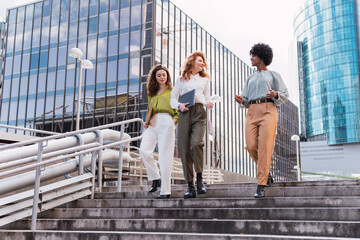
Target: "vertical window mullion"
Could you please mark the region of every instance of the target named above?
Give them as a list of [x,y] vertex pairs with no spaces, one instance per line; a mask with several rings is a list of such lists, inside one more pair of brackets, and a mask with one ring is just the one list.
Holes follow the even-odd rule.
[[117,102],[119,91],[118,93],[119,81],[119,57],[120,39],[120,31],[121,9],[121,0],[119,0],[118,7],[118,16],[119,14],[118,21],[118,25],[117,50],[116,67],[117,65],[116,79],[117,79],[116,83],[115,100],[115,112],[114,110],[115,115],[114,118],[115,122],[117,122],[118,112]]
[[[34,118],[34,128],[36,128],[35,123],[35,119],[37,118],[37,114],[38,102],[37,103],[39,92],[38,93],[39,87],[39,81],[40,73],[39,69],[40,65],[40,56],[42,32],[42,25],[43,11],[41,11],[41,13],[40,20],[41,18],[40,24],[40,28],[39,45],[39,50],[38,52],[39,54],[37,66],[38,66],[36,70],[37,74],[37,79],[36,96],[35,101]],[[43,2],[41,2],[41,10],[43,7]],[[44,106],[45,108],[45,98],[44,100]],[[44,107],[43,110],[43,114],[45,109]],[[43,119],[43,123],[44,125],[44,121]],[[30,72],[31,74],[31,69]],[[42,128],[43,130],[43,125]]]
[[[11,62],[12,60],[11,73],[11,81],[9,81],[10,85],[9,91],[9,101],[8,106],[9,112],[8,110],[7,124],[9,125],[10,114],[11,110],[11,97],[13,78],[14,61],[15,55],[15,48],[17,27],[18,9],[16,10],[15,25],[14,35],[13,46],[13,50],[12,57]],[[4,48],[4,49],[8,49],[7,48],[8,37],[6,37],[7,39],[6,44],[6,48]],[[9,11],[8,17],[8,21],[9,23],[10,13],[10,9]],[[7,28],[8,28],[6,32],[8,32],[9,26],[9,24],[7,24]],[[6,50],[5,51],[5,57],[7,53]],[[6,129],[6,132],[10,131],[8,130],[10,129]],[[5,75],[5,70],[4,73]]]
[[[28,76],[27,93],[25,107],[25,112],[24,127],[27,127],[26,122],[27,124],[27,120],[28,104],[29,97],[30,81],[30,75],[31,57],[31,51],[29,51],[29,61],[28,66],[29,64],[28,72]],[[31,23],[31,29],[33,30],[34,25],[35,13],[35,4],[33,4],[33,17]],[[30,40],[31,38],[30,45],[30,49],[32,49],[32,43],[33,31],[31,31],[31,35]],[[31,133],[30,134],[31,136]]]
[[[95,61],[96,63],[94,67],[95,67],[94,84],[95,84],[94,93],[94,109],[92,122],[92,126],[96,126],[96,122],[94,121],[98,120],[97,116],[96,115],[96,111],[95,107],[96,103],[97,91],[98,86],[97,85],[97,74],[99,61],[98,56],[99,32],[99,13],[100,9],[99,4],[100,0],[98,0],[97,17],[97,30],[95,34],[96,34],[96,48],[95,52],[96,52],[95,56],[96,60]],[[90,17],[90,12],[91,6],[90,1],[92,0],[89,0],[88,9],[88,31],[87,36],[89,40],[90,25],[89,23]]]
[[[106,0],[108,3],[108,8],[107,12],[108,16],[107,31],[106,37],[107,37],[106,43],[107,42],[106,54],[105,73],[105,90],[104,105],[103,120],[103,124],[106,124],[110,122],[108,121],[107,120],[107,116],[106,111],[107,113],[107,106],[108,90],[107,92],[108,84],[108,78],[107,80],[108,72],[108,65],[109,57],[108,59],[109,45],[109,40],[110,14],[110,0]],[[99,0],[99,13],[98,20],[100,24],[100,13],[101,1]],[[99,29],[99,25],[98,23],[98,27]]]
[[129,30],[128,51],[128,79],[127,86],[126,103],[126,121],[129,117],[129,92],[130,86],[129,88],[130,82],[130,70],[131,56],[130,52],[131,38],[132,32],[131,28],[132,6],[132,0],[130,1],[129,14]]
[[[146,24],[143,20],[143,10],[144,4],[143,0],[141,0],[140,11],[140,45],[139,65],[139,76],[138,91],[139,101],[134,102],[134,106],[137,108],[137,117],[141,118],[140,107],[141,109],[140,96],[141,92],[142,76],[142,54],[142,50],[143,28],[144,30],[143,25]],[[136,131],[140,133],[141,128],[140,124],[136,124]],[[136,103],[137,106],[135,106]]]

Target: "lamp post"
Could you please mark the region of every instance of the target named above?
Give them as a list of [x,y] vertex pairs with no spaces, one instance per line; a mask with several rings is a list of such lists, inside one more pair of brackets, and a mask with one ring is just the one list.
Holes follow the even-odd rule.
[[82,51],[78,48],[72,48],[69,53],[69,56],[72,57],[76,58],[80,63],[79,83],[78,86],[78,96],[77,113],[76,126],[76,130],[77,132],[80,128],[79,129],[80,115],[80,104],[81,94],[82,76],[82,68],[87,69],[92,69],[93,67],[93,65],[91,61],[87,60],[81,60],[81,58],[83,55]]
[[291,138],[291,140],[296,142],[296,147],[297,163],[297,177],[298,181],[301,181],[301,172],[299,158],[299,143],[300,137],[297,135],[293,135]]

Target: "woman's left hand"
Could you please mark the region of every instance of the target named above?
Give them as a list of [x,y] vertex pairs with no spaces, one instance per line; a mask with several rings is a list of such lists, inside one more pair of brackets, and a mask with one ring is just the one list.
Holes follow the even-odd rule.
[[211,109],[213,108],[214,104],[212,102],[208,102],[206,105],[206,108]]
[[173,118],[174,125],[176,125],[177,119],[175,119]]
[[279,94],[275,91],[271,89],[268,89],[268,93],[266,94],[266,98],[276,98],[278,95]]

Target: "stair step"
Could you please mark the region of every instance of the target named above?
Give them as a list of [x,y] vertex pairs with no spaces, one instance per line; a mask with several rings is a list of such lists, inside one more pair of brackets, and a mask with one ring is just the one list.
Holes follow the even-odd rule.
[[[37,230],[82,231],[113,231],[158,232],[196,233],[215,234],[242,234],[280,235],[327,237],[325,236],[354,238],[360,236],[360,222],[326,221],[302,221],[270,220],[231,220],[211,219],[207,220],[201,219],[65,219],[61,220],[45,219],[39,219],[37,223]],[[30,224],[30,220],[22,220],[16,223],[16,228],[12,225],[12,229],[29,229]]]
[[[154,240],[152,239],[161,240],[186,240],[190,239],[207,240],[224,240],[235,239],[258,240],[272,240],[285,239],[308,240],[344,240],[344,238],[330,237],[319,237],[297,236],[268,235],[240,234],[211,234],[191,233],[187,233],[149,232],[125,232],[103,231],[49,231],[39,230],[35,232],[27,230],[23,231],[24,230],[19,231],[15,230],[4,231],[0,230],[0,236],[2,240],[11,240],[46,239],[91,240],[97,239],[116,240]],[[346,238],[350,240],[356,238]]]
[[[306,187],[329,186],[356,186],[360,187],[360,180],[353,179],[355,180],[343,180],[323,181],[319,181],[287,182],[276,182],[271,186],[278,187]],[[233,188],[252,187],[256,188],[256,183],[215,183],[211,184],[205,184],[206,188],[217,188],[215,189],[222,188]],[[141,186],[137,185],[131,186],[123,186],[121,190],[126,192],[137,191],[145,191],[149,189],[151,184],[149,180],[149,185],[145,185]],[[177,185],[172,185],[172,189],[181,189],[186,190],[188,185],[184,184],[175,184]],[[103,187],[103,192],[117,192],[117,187]]]
[[[338,180],[316,181],[305,181],[297,182],[299,181],[287,182],[274,182],[273,185],[278,186],[294,187],[297,186],[339,186],[352,185],[356,185],[360,186],[360,179],[353,179],[351,180]],[[208,186],[222,187],[226,187],[235,186],[235,187],[251,185],[252,186],[257,184],[253,182],[247,182],[249,183],[243,182],[235,182],[233,183],[219,183],[205,184]],[[174,187],[182,187],[186,188],[188,184],[175,184]],[[149,185],[147,186],[140,186],[136,185],[132,187],[149,187],[151,182],[152,181],[148,181]],[[116,190],[116,187],[103,187],[106,188],[112,188]]]
[[37,232],[30,232],[31,218],[18,221],[2,227],[0,231],[0,239],[8,240],[47,239],[91,240],[96,239],[133,239],[138,240],[157,239],[185,239],[256,239],[260,240],[273,239],[359,239],[360,233],[360,180],[343,180],[339,181],[301,182],[279,182],[266,189],[266,198],[258,199],[253,198],[256,188],[256,183],[218,184],[206,185],[208,192],[193,199],[182,199],[188,185],[173,185],[171,199],[161,200],[155,199],[160,192],[148,193],[149,186],[124,186],[121,193],[107,191],[116,191],[115,187],[104,187],[102,193],[95,193],[95,199],[81,199],[54,209],[38,214]]
[[206,209],[192,208],[144,208],[140,209],[136,208],[57,208],[39,214],[39,218],[65,219],[84,218],[124,219],[155,219],[159,218],[176,219],[190,219],[194,218],[205,219],[249,219],[290,220],[310,220],[323,221],[327,220],[346,221],[360,221],[360,208],[340,208],[210,208]]
[[73,208],[150,208],[228,208],[245,208],[256,207],[261,208],[265,207],[269,208],[274,207],[360,207],[360,203],[358,195],[353,197],[295,197],[297,198],[289,197],[281,197],[273,198],[267,197],[262,199],[248,198],[232,198],[224,199],[218,198],[208,199],[204,198],[190,199],[177,199],[173,198],[165,200],[151,199],[83,199],[67,204],[66,207]]
[[[266,197],[293,197],[314,196],[318,197],[325,196],[360,196],[360,186],[348,185],[350,186],[321,186],[311,187],[307,186],[289,187],[284,187],[274,186],[266,188]],[[198,195],[199,198],[223,198],[246,197],[253,197],[256,190],[256,185],[249,186],[230,188],[208,188],[207,194]],[[146,191],[138,191],[134,192],[120,192],[96,193],[94,198],[109,199],[114,198],[143,199],[154,198],[160,193],[157,192],[150,194]],[[182,198],[186,190],[184,189],[172,189],[171,197],[176,198]]]

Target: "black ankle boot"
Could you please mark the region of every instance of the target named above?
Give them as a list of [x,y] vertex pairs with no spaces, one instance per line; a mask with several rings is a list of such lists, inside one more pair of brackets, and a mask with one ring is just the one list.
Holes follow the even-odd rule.
[[197,196],[195,189],[195,187],[192,181],[188,183],[188,190],[185,194],[184,197],[185,199],[190,198],[196,198]]
[[205,194],[207,192],[204,186],[202,179],[202,173],[197,173],[197,183],[196,181],[197,187],[197,193],[200,194]]
[[162,186],[161,185],[161,180],[159,179],[155,180],[154,179],[151,187],[149,191],[150,193],[153,192],[157,191],[158,187]]
[[257,198],[261,198],[265,197],[265,186],[263,185],[257,185],[257,189],[255,194],[254,197]]
[[157,197],[155,198],[158,199],[166,199],[170,198],[170,194],[166,195],[160,195]]
[[274,183],[274,181],[269,171],[269,174],[266,186],[269,187],[273,184],[271,183]]

